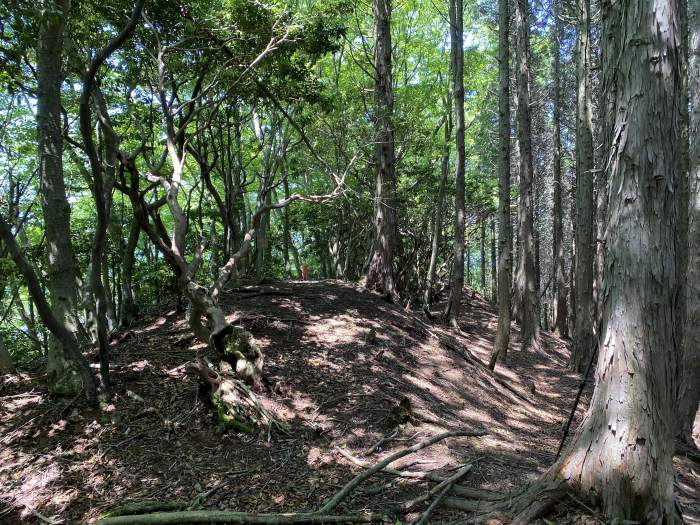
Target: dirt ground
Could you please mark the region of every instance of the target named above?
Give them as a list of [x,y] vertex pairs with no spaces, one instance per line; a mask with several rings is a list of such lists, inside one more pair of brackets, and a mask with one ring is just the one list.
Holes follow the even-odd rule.
[[[266,512],[313,510],[362,469],[339,452],[339,448],[368,463],[444,430],[486,430],[488,435],[477,438],[452,438],[396,462],[394,468],[448,473],[470,461],[474,466],[461,484],[471,487],[507,492],[517,490],[552,464],[581,376],[566,371],[567,349],[564,341],[545,333],[540,351],[521,353],[517,327],[513,327],[509,357],[493,376],[486,369],[497,320],[494,307],[475,294],[468,294],[460,324],[461,333],[431,324],[348,284],[326,281],[279,283],[235,289],[223,297],[229,319],[251,331],[264,349],[267,388],[258,396],[271,413],[288,425],[288,431],[259,432],[256,436],[217,433],[210,412],[198,396],[197,379],[187,371],[187,363],[204,347],[193,338],[182,315],[173,309],[149,317],[115,338],[112,346],[114,397],[111,404],[98,409],[86,409],[79,400],[51,399],[46,392],[41,375],[29,372],[0,379],[0,523],[88,523],[106,512],[132,502],[149,501],[184,504],[190,508]],[[426,491],[426,482],[378,475],[360,488],[338,511],[385,510]],[[700,464],[680,455],[676,458],[678,499],[688,524],[700,524]],[[555,523],[603,523],[591,511],[573,502],[559,506],[548,519]],[[389,428],[396,405],[406,398],[410,405],[410,421],[395,430]],[[448,522],[463,514],[446,508],[433,515],[432,523]],[[580,420],[593,388],[587,385],[572,431]]]

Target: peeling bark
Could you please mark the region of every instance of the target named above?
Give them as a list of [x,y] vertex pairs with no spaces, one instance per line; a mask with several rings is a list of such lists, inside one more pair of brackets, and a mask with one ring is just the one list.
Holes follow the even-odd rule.
[[676,0],[632,0],[623,3],[606,0],[603,4],[605,53],[614,53],[615,60],[606,62],[612,83],[607,85],[614,111],[605,116],[612,120],[614,142],[610,144],[609,177],[613,189],[608,216],[603,320],[595,388],[587,415],[562,458],[551,468],[545,479],[557,479],[584,500],[601,506],[608,519],[626,519],[652,524],[672,523],[675,519],[673,499],[673,456],[675,425],[677,346],[674,336],[677,281],[675,262],[678,194],[680,87],[678,16]]

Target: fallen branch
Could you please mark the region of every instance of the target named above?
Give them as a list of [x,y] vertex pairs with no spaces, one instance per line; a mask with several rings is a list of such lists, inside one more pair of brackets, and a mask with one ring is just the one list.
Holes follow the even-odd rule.
[[427,509],[421,514],[417,520],[413,521],[411,525],[423,525],[429,518],[442,501],[446,496],[451,489],[451,485],[446,485],[439,493],[435,499],[431,503]]
[[[445,480],[445,478],[439,476],[430,471],[401,471],[388,467],[384,467],[381,472],[400,477],[415,479],[423,479],[439,483]],[[348,459],[358,466],[365,468],[371,468],[373,464],[366,463],[355,457],[345,450],[339,447],[335,447],[337,451],[347,459]]]
[[400,458],[443,440],[452,437],[479,437],[488,434],[484,431],[451,431],[439,435],[419,443],[390,455],[388,457],[362,472],[350,481],[327,502],[321,508],[318,512],[320,514],[328,514],[340,503],[363,481],[390,464]]
[[470,463],[461,468],[454,474],[431,489],[425,494],[418,497],[401,505],[401,510],[405,513],[417,504],[427,500],[431,497],[437,495],[440,500],[441,501],[453,487],[455,483],[465,476],[472,469],[472,464]]
[[203,523],[229,523],[275,525],[343,523],[373,523],[387,521],[387,517],[383,514],[363,513],[344,515],[327,515],[315,513],[252,514],[239,512],[217,511],[182,511],[180,512],[158,512],[149,514],[121,516],[103,519],[97,522],[98,525],[178,525],[188,523],[198,524]]

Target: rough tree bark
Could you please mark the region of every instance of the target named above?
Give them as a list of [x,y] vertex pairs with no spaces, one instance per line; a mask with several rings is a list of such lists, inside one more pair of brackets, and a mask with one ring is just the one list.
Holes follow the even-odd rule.
[[457,321],[460,312],[462,293],[464,285],[465,219],[465,155],[464,78],[463,68],[464,62],[463,37],[463,0],[450,0],[449,8],[451,53],[451,77],[454,103],[455,125],[455,145],[456,149],[455,170],[455,227],[454,256],[450,288],[450,293],[445,317],[447,322],[454,327],[458,326]]
[[373,0],[374,38],[375,38],[374,59],[375,130],[376,136],[375,160],[377,165],[374,210],[374,224],[376,232],[372,248],[373,252],[364,282],[366,288],[377,292],[393,302],[398,303],[399,298],[396,286],[393,266],[394,260],[394,253],[398,243],[396,197],[395,152],[393,122],[393,106],[394,102],[392,80],[391,13],[392,9],[391,0]]
[[690,139],[689,156],[690,177],[689,182],[688,234],[689,241],[687,275],[685,282],[686,292],[685,311],[681,310],[679,315],[685,315],[685,323],[683,335],[682,362],[679,387],[678,410],[678,437],[687,444],[694,444],[692,434],[694,421],[700,400],[700,342],[700,0],[689,0],[688,5],[689,46],[688,51],[688,81],[691,97],[691,111],[689,121],[689,135]]
[[560,48],[562,27],[561,20],[561,5],[559,0],[553,0],[553,14],[555,22],[554,33],[553,88],[553,141],[554,145],[553,160],[553,260],[553,304],[552,308],[553,318],[553,326],[555,333],[563,337],[568,336],[567,323],[567,294],[564,270],[563,213],[562,197],[563,193],[562,183],[561,152],[561,67]]
[[[674,474],[673,467],[677,365],[677,344],[674,337],[676,310],[674,302],[677,286],[675,263],[678,191],[680,90],[678,15],[676,0],[631,0],[624,2],[603,1],[604,53],[614,52],[615,61],[608,61],[614,111],[605,115],[615,123],[608,169],[613,191],[609,205],[603,319],[595,388],[589,408],[580,427],[561,459],[544,476],[573,491],[582,501],[600,505],[610,520],[633,520],[648,524],[676,523],[673,499]],[[519,523],[533,514],[524,514],[514,521]]]
[[[77,282],[76,267],[70,233],[70,210],[64,184],[62,159],[63,147],[60,85],[62,78],[61,72],[64,23],[68,13],[68,0],[45,0],[42,5],[46,12],[39,25],[39,36],[37,48],[37,131],[39,166],[40,198],[44,219],[48,257],[48,286],[53,314],[64,329],[72,334],[76,334],[78,330],[75,315],[77,304]],[[49,389],[56,394],[75,396],[82,387],[77,364],[71,362],[68,349],[62,347],[56,339],[52,339],[49,345],[47,359],[47,376]]]
[[493,370],[498,359],[506,356],[510,339],[511,309],[512,263],[512,235],[510,205],[510,134],[511,128],[510,117],[509,32],[510,30],[509,0],[499,0],[498,30],[499,34],[498,52],[499,62],[499,130],[498,180],[499,192],[499,253],[498,284],[497,288],[499,316],[496,337],[489,364],[489,368]]
[[[680,147],[679,192],[678,245],[677,268],[680,284],[686,279],[690,245],[689,230],[690,192],[689,125],[689,115],[688,111],[682,111],[680,122]],[[690,11],[694,10],[693,0],[677,0],[680,17],[680,37],[682,58],[681,65],[681,79],[682,83],[681,94],[681,108],[688,108],[689,104],[689,52],[689,20],[692,16]],[[687,294],[688,288],[684,286],[679,286],[677,301],[679,312],[686,312],[688,298]],[[678,339],[683,341],[686,317],[680,314],[677,321]]]
[[534,203],[533,192],[534,176],[531,139],[531,123],[529,57],[530,47],[529,0],[515,0],[516,9],[515,18],[517,40],[516,44],[517,84],[517,93],[518,101],[517,112],[519,155],[519,186],[520,190],[518,212],[519,254],[516,275],[514,306],[516,311],[515,317],[521,321],[521,343],[523,350],[539,345],[539,298],[537,292],[535,251],[534,212]]
[[593,159],[592,114],[590,71],[590,0],[578,0],[577,35],[576,45],[577,53],[577,110],[576,133],[576,227],[575,282],[575,324],[570,365],[573,370],[580,372],[584,369],[590,357],[591,341],[593,334],[592,304],[593,282],[593,228],[594,220],[593,197]]

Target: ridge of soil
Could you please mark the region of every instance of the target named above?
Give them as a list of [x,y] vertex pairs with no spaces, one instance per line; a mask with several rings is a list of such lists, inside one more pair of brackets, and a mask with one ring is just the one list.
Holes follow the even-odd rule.
[[[116,507],[136,501],[185,502],[192,508],[263,512],[314,510],[361,469],[337,452],[338,447],[371,464],[388,454],[443,430],[484,429],[490,433],[482,438],[453,438],[396,462],[393,467],[405,470],[429,470],[444,474],[472,461],[473,468],[461,484],[475,488],[508,492],[522,487],[552,464],[581,376],[567,371],[567,342],[544,332],[539,352],[520,352],[518,327],[513,324],[508,361],[497,366],[495,377],[486,368],[498,318],[494,307],[477,294],[467,290],[459,331],[433,325],[348,283],[324,281],[276,283],[230,290],[221,299],[230,320],[252,332],[264,352],[268,388],[257,396],[269,411],[289,426],[289,433],[260,431],[256,436],[217,433],[210,411],[198,396],[197,378],[187,372],[187,362],[205,348],[191,334],[183,314],[174,309],[144,317],[137,325],[113,338],[112,351],[113,402],[97,410],[79,406],[80,400],[51,399],[39,374],[28,372],[0,378],[0,523],[87,522]],[[384,510],[425,491],[425,482],[378,475],[336,510],[341,511]],[[700,465],[680,455],[676,461],[678,499],[687,523],[700,524]],[[550,519],[557,523],[602,523],[591,511],[574,504],[558,507]],[[410,402],[410,421],[379,445],[382,438],[393,434],[386,423],[404,398]],[[587,385],[571,431],[576,428],[590,397],[592,384]],[[433,522],[446,522],[460,514],[444,509],[433,515]]]

